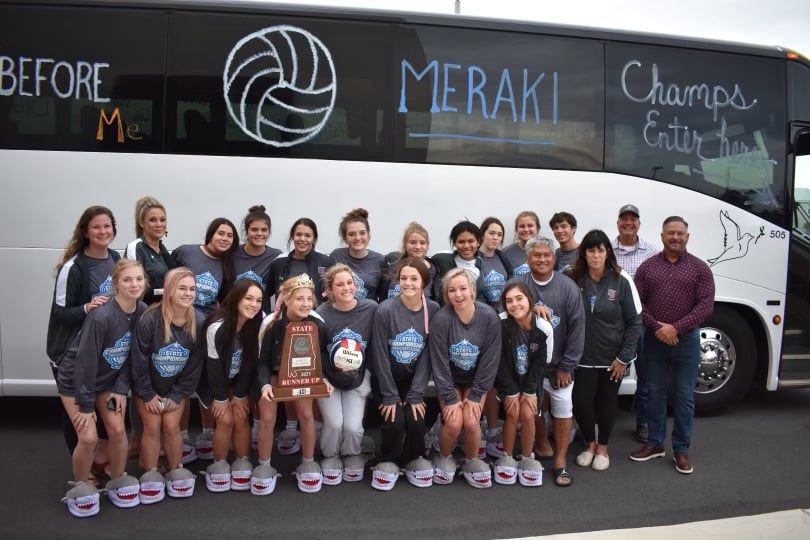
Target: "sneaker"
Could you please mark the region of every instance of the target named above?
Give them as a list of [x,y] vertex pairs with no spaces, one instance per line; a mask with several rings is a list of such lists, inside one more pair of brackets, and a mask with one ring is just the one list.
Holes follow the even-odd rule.
[[296,430],[285,430],[280,433],[277,442],[278,449],[281,455],[291,455],[300,451],[301,447],[300,432]]
[[593,470],[598,471],[603,471],[608,469],[610,464],[609,456],[605,455],[596,454],[593,459],[591,466]]
[[139,493],[139,502],[146,505],[158,503],[164,499],[165,495],[165,480],[163,476],[155,467],[141,475],[139,479],[140,486]]
[[210,491],[216,493],[230,491],[232,482],[231,475],[231,468],[226,460],[218,460],[207,467],[205,472],[206,488]]
[[297,478],[298,486],[299,490],[305,493],[315,493],[321,490],[323,482],[323,478],[321,468],[319,464],[313,461],[303,461],[297,468],[295,474]]
[[253,495],[262,496],[272,494],[276,486],[277,480],[279,475],[277,470],[273,467],[269,465],[263,465],[261,464],[254,468],[251,474],[250,485],[250,490]]
[[395,486],[400,474],[400,470],[398,466],[391,462],[383,462],[376,465],[372,470],[372,477],[371,486],[375,489],[382,491],[390,491]]
[[181,466],[166,473],[166,490],[168,495],[173,498],[187,498],[193,496],[196,480],[195,474]]
[[138,480],[125,472],[119,477],[108,481],[105,490],[110,501],[116,506],[120,508],[129,508],[139,505],[139,492],[140,484]]
[[208,428],[204,428],[202,432],[196,437],[195,444],[196,456],[198,459],[209,460],[213,460],[213,444],[212,440],[213,434],[213,429]]
[[231,482],[231,490],[238,491],[246,491],[250,490],[251,477],[253,466],[249,459],[246,457],[242,457],[237,459],[232,463],[230,468]]
[[69,513],[75,517],[83,518],[92,516],[98,514],[100,507],[100,496],[98,490],[93,486],[86,482],[67,482],[71,487],[67,492],[62,502],[66,503]]
[[517,469],[518,479],[521,485],[527,487],[538,487],[542,486],[542,476],[543,468],[539,461],[535,459],[527,457],[523,457],[518,463]]
[[329,457],[321,460],[320,464],[323,477],[323,484],[331,486],[339,485],[343,479],[343,463],[340,458],[334,457]]
[[197,460],[198,456],[196,446],[191,444],[188,440],[183,440],[182,447],[182,456],[181,461],[183,465],[189,464]]
[[494,478],[495,482],[504,485],[514,485],[517,480],[517,462],[512,457],[507,455],[499,458],[496,462],[494,468],[495,473]]
[[636,424],[636,430],[635,432],[637,441],[640,443],[645,444],[648,442],[649,434],[649,429],[647,425],[640,424]]
[[680,473],[685,474],[690,474],[693,472],[693,468],[686,452],[674,452],[673,459],[675,466],[676,470]]
[[357,482],[363,479],[365,464],[365,458],[361,455],[354,456],[348,456],[343,458],[343,480],[349,482]]
[[433,482],[434,469],[431,463],[423,457],[419,457],[409,462],[405,468],[405,476],[409,483],[416,487],[431,487]]
[[432,462],[434,471],[433,482],[437,484],[444,485],[451,484],[456,473],[457,465],[453,457],[449,456],[445,457],[440,455],[435,455]]
[[462,474],[469,485],[475,488],[489,488],[492,484],[492,473],[489,465],[480,459],[476,458],[467,461],[462,467]]
[[576,461],[577,465],[584,467],[590,467],[594,461],[595,455],[594,453],[587,450],[584,450],[577,456]]
[[641,462],[648,461],[648,460],[665,456],[665,451],[663,447],[659,446],[653,446],[646,444],[634,452],[630,454],[630,459],[634,461]]

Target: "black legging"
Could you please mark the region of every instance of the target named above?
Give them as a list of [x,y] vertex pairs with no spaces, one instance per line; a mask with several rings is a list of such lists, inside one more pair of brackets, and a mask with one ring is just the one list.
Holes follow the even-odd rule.
[[603,368],[595,368],[579,367],[576,371],[572,398],[574,415],[580,430],[586,442],[590,443],[596,440],[594,425],[598,425],[598,444],[607,446],[617,413],[617,405],[620,382],[610,381],[610,371]]
[[[424,438],[426,430],[425,419],[421,417],[417,420],[413,418],[413,411],[409,405],[404,406],[397,404],[395,417],[393,423],[383,419],[381,426],[381,452],[380,461],[390,461],[403,466],[424,454]],[[409,383],[398,385],[400,398],[403,402],[409,388]]]

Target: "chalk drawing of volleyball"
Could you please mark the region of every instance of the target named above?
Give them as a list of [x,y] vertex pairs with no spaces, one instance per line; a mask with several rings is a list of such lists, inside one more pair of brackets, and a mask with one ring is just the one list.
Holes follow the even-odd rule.
[[328,120],[334,106],[336,91],[336,78],[334,65],[330,52],[321,40],[306,30],[288,25],[277,25],[257,31],[239,40],[227,57],[223,74],[224,97],[231,117],[245,134],[257,141],[279,148],[292,146],[305,142],[318,134]]

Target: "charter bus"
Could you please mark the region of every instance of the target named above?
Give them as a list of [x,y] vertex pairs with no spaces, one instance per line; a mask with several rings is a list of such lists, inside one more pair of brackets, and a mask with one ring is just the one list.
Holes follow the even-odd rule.
[[[578,217],[580,235],[597,226],[615,236],[618,209],[629,202],[641,209],[641,236],[657,244],[663,218],[681,214],[690,224],[689,250],[710,264],[716,283],[716,309],[702,329],[698,406],[708,411],[736,401],[756,382],[769,389],[810,384],[807,326],[810,294],[810,226],[807,210],[810,165],[800,166],[810,150],[810,64],[801,55],[779,48],[565,26],[451,16],[284,6],[252,2],[116,1],[0,2],[0,270],[0,394],[47,395],[55,392],[45,352],[45,337],[56,263],[83,208],[97,203],[110,207],[118,218],[117,250],[134,238],[134,200],[148,193],[166,204],[169,221],[168,247],[201,242],[209,220],[223,215],[237,222],[252,204],[265,203],[273,219],[272,246],[285,247],[290,224],[301,215],[313,218],[320,227],[319,251],[337,248],[339,217],[356,206],[370,210],[372,249],[383,252],[398,250],[405,225],[416,219],[430,230],[432,251],[448,249],[450,228],[459,220],[499,216],[506,225],[509,243],[515,214],[528,208],[540,214],[545,235],[550,214],[564,209]],[[634,379],[627,379],[623,391],[633,392]]]

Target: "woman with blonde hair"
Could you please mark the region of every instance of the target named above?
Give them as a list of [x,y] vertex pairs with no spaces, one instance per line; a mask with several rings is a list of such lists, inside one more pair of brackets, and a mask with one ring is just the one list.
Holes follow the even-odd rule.
[[[141,318],[135,330],[135,343],[131,352],[134,403],[143,424],[140,459],[141,466],[148,472],[157,470],[162,438],[169,469],[167,476],[169,495],[175,497],[191,496],[194,486],[193,475],[182,467],[183,441],[181,433],[181,419],[189,397],[196,389],[201,375],[204,359],[202,332],[203,316],[195,309],[193,303],[196,290],[194,275],[188,268],[181,267],[169,271],[165,277],[165,291],[159,303],[152,305]],[[152,496],[150,502],[157,502],[163,498],[164,480],[156,477],[158,494]]]

